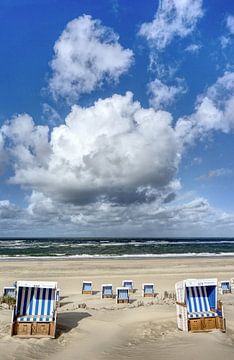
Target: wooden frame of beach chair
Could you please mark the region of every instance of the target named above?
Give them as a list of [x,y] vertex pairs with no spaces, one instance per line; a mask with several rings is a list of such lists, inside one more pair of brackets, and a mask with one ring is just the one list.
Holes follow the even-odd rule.
[[57,282],[31,281],[17,281],[16,298],[16,305],[12,313],[11,336],[26,337],[46,337],[55,338],[56,322],[57,313],[56,300]]
[[220,294],[224,294],[231,293],[231,282],[228,280],[222,280],[224,281],[220,281],[219,284],[219,292]]
[[102,284],[101,289],[101,296],[102,300],[104,298],[113,298],[113,288],[112,284]]
[[155,296],[154,287],[154,283],[143,283],[142,286],[142,296],[145,297],[153,297]]
[[134,290],[133,284],[133,280],[123,280],[122,283],[122,287],[128,288],[129,290],[129,292],[133,292]]
[[83,281],[82,286],[82,294],[87,295],[93,295],[93,286],[92,281]]
[[176,300],[177,324],[179,329],[185,331],[211,331],[217,329],[225,332],[225,321],[222,303],[217,300],[217,279],[187,279],[179,282],[175,284],[176,296]]
[[6,296],[8,296],[15,299],[16,297],[16,290],[15,286],[10,286],[12,287],[4,287],[3,290],[3,294],[4,298]]
[[129,289],[126,287],[117,287],[116,290],[116,302],[117,304],[122,303],[129,303]]

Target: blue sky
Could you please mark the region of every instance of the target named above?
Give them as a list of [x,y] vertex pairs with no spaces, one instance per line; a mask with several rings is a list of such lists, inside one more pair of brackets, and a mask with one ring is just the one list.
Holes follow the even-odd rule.
[[49,235],[102,236],[232,236],[234,228],[233,184],[234,176],[233,144],[234,112],[234,5],[232,1],[184,0],[141,1],[119,0],[81,1],[39,1],[2,1],[0,5],[0,39],[1,43],[0,74],[0,236],[45,236]]

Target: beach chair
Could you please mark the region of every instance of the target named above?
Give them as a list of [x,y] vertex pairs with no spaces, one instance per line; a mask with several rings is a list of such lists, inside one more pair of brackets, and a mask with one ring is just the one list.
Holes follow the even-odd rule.
[[92,281],[83,281],[82,288],[82,294],[91,295],[93,294],[93,288]]
[[226,281],[220,281],[219,286],[219,293],[222,294],[231,293],[231,282],[228,280],[224,280]]
[[116,301],[117,305],[119,303],[129,303],[129,289],[126,287],[120,287],[116,288]]
[[210,331],[215,329],[219,329],[225,333],[225,321],[222,303],[217,300],[217,279],[187,279],[179,282],[175,284],[176,296],[176,308],[178,329],[185,331]]
[[155,293],[154,292],[154,284],[152,283],[143,283],[142,286],[142,296],[145,297],[154,297]]
[[12,319],[11,334],[12,336],[27,337],[49,337],[54,338],[55,336],[57,311],[56,310],[56,300],[57,282],[24,281],[17,281],[16,298],[16,305],[12,313]]
[[16,290],[15,286],[11,286],[13,287],[4,287],[3,290],[3,297],[7,297],[7,296],[15,299],[16,295]]
[[122,287],[128,288],[129,292],[133,292],[134,288],[133,287],[133,281],[131,280],[123,280],[122,283]]
[[101,289],[101,298],[113,298],[113,288],[112,284],[102,284]]
[[234,278],[231,278],[230,280],[231,292],[234,293]]
[[56,292],[56,303],[57,307],[60,307],[61,294],[61,290],[59,289],[57,289]]

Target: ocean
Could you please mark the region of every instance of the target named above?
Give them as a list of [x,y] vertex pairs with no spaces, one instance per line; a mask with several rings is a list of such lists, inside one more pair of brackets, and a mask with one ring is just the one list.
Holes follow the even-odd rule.
[[198,256],[202,257],[209,256],[234,256],[234,238],[142,238],[73,238],[65,237],[63,238],[0,238],[0,260],[5,260],[13,258],[22,259],[46,258],[50,259],[83,258],[113,258],[162,257],[191,257]]

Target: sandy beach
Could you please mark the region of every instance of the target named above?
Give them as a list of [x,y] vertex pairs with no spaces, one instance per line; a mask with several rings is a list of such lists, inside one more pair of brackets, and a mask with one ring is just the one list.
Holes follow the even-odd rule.
[[[10,329],[11,311],[4,308],[0,310],[0,360],[50,359],[52,360],[73,359],[85,360],[90,358],[99,360],[116,359],[189,359],[214,359],[231,360],[234,356],[234,294],[227,294],[222,296],[228,331],[224,334],[218,331],[207,333],[184,333],[178,330],[176,323],[175,300],[164,297],[164,292],[174,293],[174,285],[176,281],[189,278],[217,277],[220,281],[234,277],[234,258],[227,258],[185,258],[163,259],[85,260],[58,260],[50,261],[42,260],[34,261],[24,260],[0,262],[0,288],[10,285],[16,280],[52,280],[57,281],[62,294],[61,305],[58,310],[57,329],[57,339],[22,339],[9,337]],[[122,304],[116,305],[114,299],[100,299],[100,288],[102,283],[112,283],[114,287],[120,286],[123,279],[133,279],[136,292],[131,295],[131,303],[127,305]],[[142,282],[155,282],[157,295],[154,299],[143,299],[141,295],[141,286]],[[81,285],[83,280],[93,280],[95,295],[81,295]]]

